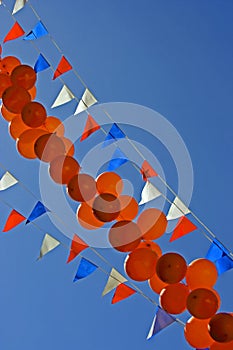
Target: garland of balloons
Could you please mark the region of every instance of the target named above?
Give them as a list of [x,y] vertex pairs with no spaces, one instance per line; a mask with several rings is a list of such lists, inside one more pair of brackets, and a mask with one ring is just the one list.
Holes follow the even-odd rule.
[[167,219],[164,213],[155,208],[144,209],[138,217],[138,204],[133,197],[122,194],[124,183],[120,176],[113,172],[104,172],[95,179],[90,175],[80,172],[81,167],[74,157],[74,146],[70,140],[64,136],[65,131],[64,126],[58,118],[52,116],[48,116],[45,107],[40,103],[35,101],[36,93],[36,73],[32,67],[22,64],[18,58],[12,56],[8,56],[0,59],[0,97],[3,103],[1,110],[3,118],[9,122],[9,133],[16,142],[18,152],[24,157],[30,159],[38,159],[49,164],[49,172],[52,179],[58,184],[65,185],[69,196],[75,201],[80,202],[77,212],[77,219],[80,225],[86,229],[93,230],[102,226],[106,223],[112,223],[108,233],[109,242],[113,248],[120,252],[128,254],[125,260],[125,271],[131,279],[139,282],[148,281],[149,285],[154,292],[160,295],[160,305],[166,312],[176,315],[187,310],[193,316],[187,321],[184,332],[187,341],[193,348],[203,348],[210,347],[211,350],[232,349],[233,341],[233,314],[222,312],[217,313],[221,301],[217,291],[213,289],[218,277],[217,269],[212,261],[202,258],[192,261],[188,266],[184,258],[180,254],[172,252],[163,254],[161,248],[155,241],[165,233],[167,225]]

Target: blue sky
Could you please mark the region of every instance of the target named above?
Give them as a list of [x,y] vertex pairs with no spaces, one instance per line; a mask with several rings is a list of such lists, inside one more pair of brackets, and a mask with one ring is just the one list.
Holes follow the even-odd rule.
[[[191,157],[194,175],[194,187],[190,207],[232,252],[233,247],[231,229],[233,187],[232,182],[232,153],[233,149],[232,132],[232,106],[233,79],[232,64],[233,52],[232,41],[233,27],[232,18],[233,4],[231,0],[221,1],[147,0],[143,3],[137,0],[111,2],[104,0],[83,2],[75,1],[32,1],[33,5],[52,36],[60,46],[63,52],[101,103],[120,102],[138,104],[158,112],[170,122],[182,137]],[[68,246],[70,242],[45,215],[36,221],[38,227],[23,224],[6,234],[1,234],[0,255],[1,278],[0,309],[0,346],[5,350],[53,348],[59,350],[77,347],[83,350],[98,349],[134,349],[138,350],[171,349],[175,343],[180,350],[191,349],[184,340],[182,327],[175,323],[148,342],[146,337],[155,312],[154,306],[138,294],[116,305],[111,305],[111,295],[102,298],[101,294],[106,282],[106,276],[100,271],[73,285],[72,281],[78,265],[78,259],[66,265],[67,247],[61,247],[36,263],[43,235],[47,231]],[[20,180],[21,184],[1,193],[1,226],[3,227],[10,210],[2,201],[6,201],[26,216],[40,196],[39,160],[25,160],[17,152],[14,141],[10,138],[5,120],[1,119],[0,163]],[[148,140],[142,130],[126,125],[126,130],[134,140],[145,146],[155,157],[169,184],[177,191],[177,178],[176,169],[170,154],[161,143],[154,139]],[[57,80],[52,82],[52,70],[38,74],[38,86],[37,100],[45,105],[49,115],[54,115],[64,120],[72,115],[75,108],[75,101],[54,110],[49,109],[63,84]],[[160,241],[163,251],[179,251],[188,261],[204,256],[210,244],[198,231],[173,243],[168,243],[169,235],[165,235]],[[30,43],[19,39],[3,45],[3,55],[16,55],[24,62],[33,66],[39,53]],[[222,298],[222,311],[232,311],[232,270],[219,277],[216,288]],[[50,40],[43,38],[35,44],[56,67],[61,55],[52,45]],[[38,22],[28,5],[27,6],[15,16],[27,33]],[[104,136],[96,135],[84,145],[77,144],[76,156],[81,163],[86,155]],[[100,249],[101,253],[121,272],[125,256],[110,249]],[[120,174],[132,183],[136,197],[140,194],[141,186],[130,165],[120,169]],[[14,22],[4,8],[0,6],[1,42]],[[63,76],[66,83],[79,98],[84,89],[71,72]],[[157,295],[151,293],[146,283],[139,283],[140,288],[158,301]],[[102,265],[92,252],[88,251],[83,255]],[[126,124],[131,118],[132,110],[126,108]],[[84,124],[85,116],[81,114],[79,132]],[[92,110],[97,121],[99,111],[97,107]],[[5,1],[11,10],[14,1]],[[35,196],[23,189],[23,183]],[[74,203],[69,201],[70,208],[75,209]],[[151,125],[151,131],[157,130],[155,125]]]

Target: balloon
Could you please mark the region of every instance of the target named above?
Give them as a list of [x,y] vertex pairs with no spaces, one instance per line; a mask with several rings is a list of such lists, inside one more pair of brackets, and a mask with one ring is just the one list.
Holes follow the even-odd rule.
[[209,327],[208,325],[210,336],[216,341],[222,343],[227,343],[233,341],[233,316],[229,313],[218,313],[211,318],[209,322]]
[[145,248],[150,249],[156,253],[159,258],[162,254],[162,251],[159,245],[156,243],[152,241],[148,240],[144,240],[142,241],[141,241],[138,247],[139,248]]
[[[64,144],[61,139],[54,134],[50,134],[46,133],[37,139],[34,147],[36,156],[41,160],[46,162],[50,162],[55,158],[61,155],[65,155],[65,148]],[[61,176],[61,167],[58,172],[58,176]]]
[[144,240],[145,239],[153,240],[158,238],[164,234],[166,230],[167,224],[167,220],[165,214],[159,210],[155,208],[148,208],[150,209],[145,209],[140,215],[137,221],[138,224],[142,232]]
[[21,63],[19,59],[13,56],[7,56],[0,60],[0,72],[10,75],[13,70],[16,66],[20,65]]
[[189,290],[187,286],[181,283],[176,283],[178,284],[172,284],[167,286],[161,291],[160,296],[160,304],[163,309],[167,312],[173,314],[179,314],[185,311],[186,307],[186,301],[189,294]]
[[130,221],[124,220],[126,221],[121,221],[117,222],[110,228],[109,233],[109,241],[113,248],[121,252],[128,252],[132,251],[137,248],[140,242],[141,232],[137,224],[131,221]]
[[216,267],[213,262],[203,258],[195,260],[194,261],[190,263],[187,269],[186,276],[186,282],[189,287],[191,290],[196,288],[203,287],[213,287],[217,279],[218,275]]
[[119,216],[115,219],[119,221],[124,220],[132,220],[137,216],[138,212],[138,204],[136,200],[132,197],[127,195],[121,195],[119,196],[120,206],[121,210]]
[[213,343],[213,339],[210,336],[208,331],[208,327],[209,319],[205,320],[202,320],[191,317],[187,322],[184,329],[184,334],[187,341],[192,347],[202,349],[207,348]]
[[34,145],[36,141],[40,136],[45,134],[46,132],[45,130],[41,129],[30,129],[25,131],[19,136],[19,137],[17,141],[17,147],[18,151],[23,157],[31,159],[37,158],[34,150]]
[[218,300],[214,292],[213,292],[209,289],[201,288],[197,288],[192,291],[189,295],[187,299],[187,308],[191,315],[199,319],[207,319],[211,317],[217,312],[218,308]]
[[21,113],[23,122],[28,126],[34,128],[40,127],[45,122],[47,114],[45,109],[42,104],[33,101],[26,104],[22,110],[22,112]]
[[57,118],[52,116],[48,116],[50,117],[47,117],[44,123],[45,128],[46,128],[49,133],[54,133],[57,134],[55,135],[60,137],[64,136],[65,129],[63,123]]
[[4,91],[5,90],[12,85],[10,77],[8,75],[0,73],[0,98],[2,98],[2,95]]
[[8,110],[13,113],[19,114],[22,110],[25,105],[30,102],[31,98],[30,93],[29,95],[28,91],[21,87],[15,86],[11,86],[4,90],[4,91],[2,95],[2,100],[3,104],[6,108]]
[[75,151],[74,145],[70,139],[63,137],[61,137],[61,141],[62,140],[65,147],[65,155],[71,156],[72,157],[74,155]]
[[175,253],[166,253],[159,258],[156,267],[156,271],[159,278],[164,282],[170,284],[177,283],[181,281],[184,277],[186,272],[187,267],[185,259],[179,254]]
[[79,164],[73,157],[60,155],[52,160],[50,164],[49,172],[51,177],[56,183],[61,184],[68,184],[71,179],[74,175],[77,175],[80,169],[80,165]]
[[31,129],[23,122],[21,116],[19,115],[12,119],[12,120],[9,125],[9,132],[12,137],[12,138],[16,140],[24,131],[29,130]]
[[12,113],[6,109],[4,105],[2,105],[1,110],[2,117],[9,122],[15,118],[16,116],[20,116],[20,114]]
[[113,172],[104,172],[98,176],[96,180],[97,184],[97,190],[100,194],[105,193],[113,194],[113,195],[117,196],[122,192],[123,188],[123,182],[120,176],[117,174]]
[[156,273],[148,280],[150,288],[155,292],[155,293],[160,294],[163,288],[164,289],[167,285],[168,287],[168,284],[164,282],[158,277],[157,273]]
[[32,88],[28,90],[29,93],[31,97],[31,100],[34,100],[36,96],[37,90],[36,91],[36,86],[33,86]]
[[118,216],[120,212],[120,203],[116,196],[112,194],[106,193],[102,193],[96,197],[93,203],[93,213],[98,220],[105,222],[109,222],[115,220]]
[[93,198],[96,194],[97,190],[96,189],[96,184],[95,179],[91,176],[87,174],[77,174],[72,177],[68,183],[67,187],[67,191],[69,195],[73,200],[81,202],[88,201]]
[[209,350],[232,350],[233,348],[233,341],[225,343],[223,343],[215,342],[211,345]]
[[131,279],[138,281],[144,281],[149,279],[154,275],[156,270],[157,254],[151,250],[146,248],[138,248],[140,249],[136,249],[127,256],[125,262],[124,266],[127,274]]
[[76,213],[77,219],[80,225],[86,229],[90,230],[94,230],[104,225],[104,222],[99,221],[94,215],[92,210],[92,206],[90,202],[84,202],[79,205],[79,206]]
[[17,65],[13,70],[11,74],[11,80],[14,86],[15,85],[22,87],[27,90],[31,89],[34,85],[36,81],[36,74],[33,68],[27,65]]

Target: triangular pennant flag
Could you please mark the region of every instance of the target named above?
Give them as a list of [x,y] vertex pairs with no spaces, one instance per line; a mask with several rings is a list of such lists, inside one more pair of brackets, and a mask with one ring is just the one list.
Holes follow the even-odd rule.
[[54,80],[61,75],[72,69],[72,67],[68,61],[63,55],[57,67],[55,72],[54,73],[53,80]]
[[48,32],[44,25],[40,20],[33,29],[25,36],[23,40],[35,40],[48,34]]
[[151,183],[148,181],[147,181],[141,193],[141,202],[140,200],[139,205],[141,205],[153,200],[161,196],[161,192]]
[[15,14],[23,8],[28,0],[16,0],[15,3],[12,13],[13,16]]
[[135,293],[136,293],[136,291],[123,283],[119,285],[118,285],[115,291],[114,295],[112,299],[112,304],[114,304],[118,302],[127,298]]
[[107,171],[112,171],[116,169],[128,161],[128,159],[124,153],[118,148],[117,148],[114,153],[111,160],[110,160]]
[[50,67],[50,65],[43,55],[41,54],[40,54],[35,64],[34,69],[37,74],[39,72],[45,70]]
[[143,180],[146,181],[147,181],[148,178],[158,176],[158,174],[156,172],[149,163],[145,160],[142,165],[140,170],[143,177]]
[[62,243],[50,235],[46,233],[45,235],[41,246],[39,259],[41,258],[48,253],[53,250]]
[[14,24],[6,36],[3,41],[4,43],[8,41],[13,40],[20,37],[24,35],[25,33],[21,26],[20,26],[18,22],[15,22]]
[[50,107],[52,108],[60,106],[66,103],[71,101],[75,96],[73,94],[66,85],[63,85],[63,86],[54,102],[52,106]]
[[225,256],[222,257],[215,262],[216,267],[218,272],[218,275],[220,275],[225,272],[233,268],[233,261],[230,257],[225,255]]
[[167,327],[171,324],[175,322],[175,318],[159,307],[158,306],[156,314],[153,320],[150,330],[148,334],[147,339],[148,340],[163,329]]
[[84,258],[81,258],[81,260],[79,264],[77,272],[74,278],[73,282],[77,282],[76,281],[86,277],[94,272],[98,267],[98,266],[88,260]]
[[105,147],[119,139],[123,138],[127,137],[126,136],[118,126],[116,123],[114,123],[108,133],[105,139],[102,147]]
[[67,262],[68,263],[74,259],[80,252],[89,247],[87,244],[76,235],[75,234],[71,243],[70,252],[68,257]]
[[85,127],[84,126],[84,130],[80,140],[80,142],[88,138],[91,134],[100,129],[100,126],[94,119],[91,115],[88,115]]
[[32,221],[39,217],[48,211],[50,210],[48,209],[39,201],[38,201],[33,209],[26,222],[26,224],[27,224]]
[[180,218],[171,236],[169,241],[171,242],[193,231],[197,229],[197,227],[186,217],[184,216]]
[[102,296],[104,296],[114,289],[119,285],[127,281],[127,279],[119,273],[116,269],[112,268],[108,279],[102,294]]
[[8,217],[4,227],[3,232],[6,232],[10,230],[18,225],[27,218],[25,217],[15,210],[13,209]]
[[18,183],[18,180],[12,175],[7,171],[2,177],[0,180],[0,191],[6,190],[7,189]]
[[205,258],[213,262],[214,262],[219,259],[225,255],[229,254],[229,250],[228,252],[225,247],[216,239],[214,239],[207,253]]
[[90,89],[85,89],[85,90],[82,97],[79,102],[77,107],[74,113],[74,115],[76,115],[84,111],[96,103],[97,103],[97,100],[89,90]]
[[175,197],[174,201],[173,202],[170,207],[169,211],[167,215],[167,220],[173,220],[178,218],[184,215],[186,215],[190,213],[190,211],[188,207],[178,198],[180,197]]

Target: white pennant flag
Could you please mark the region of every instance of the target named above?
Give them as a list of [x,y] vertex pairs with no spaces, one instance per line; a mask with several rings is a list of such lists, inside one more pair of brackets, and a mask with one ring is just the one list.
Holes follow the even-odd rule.
[[118,272],[118,271],[113,268],[112,269],[108,279],[107,283],[103,291],[102,296],[104,296],[114,289],[115,288],[122,283],[126,282],[128,280],[123,276]]
[[7,189],[18,183],[18,180],[12,175],[7,171],[2,177],[0,180],[0,191],[6,190]]
[[66,103],[71,101],[75,97],[71,91],[70,91],[66,85],[64,85],[60,91],[52,106],[50,107],[52,108],[60,106]]
[[88,89],[85,89],[85,91],[80,101],[79,102],[75,112],[74,115],[78,114],[90,107],[96,103],[97,103],[97,101],[96,99]]
[[12,13],[12,15],[16,14],[17,12],[23,8],[28,0],[16,0],[15,3]]
[[176,197],[171,205],[171,206],[167,215],[167,220],[173,220],[190,213],[190,211],[188,207],[178,198],[180,197]]
[[161,196],[161,192],[151,183],[148,181],[147,181],[142,191],[141,196],[141,202],[140,200],[139,205],[145,204],[146,203],[152,200]]
[[60,242],[48,234],[45,234],[41,247],[40,251],[40,255],[38,259],[40,259],[45,255],[54,249],[61,244],[60,243]]

